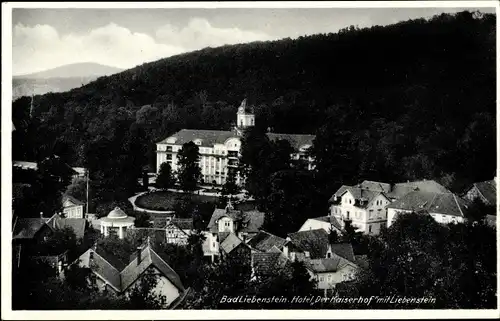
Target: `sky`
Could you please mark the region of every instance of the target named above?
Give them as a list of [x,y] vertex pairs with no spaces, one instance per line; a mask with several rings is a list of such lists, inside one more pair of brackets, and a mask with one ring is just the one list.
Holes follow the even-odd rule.
[[[125,69],[174,55],[199,49],[246,42],[274,40],[288,37],[293,38],[311,34],[335,32],[342,28],[355,25],[361,28],[376,25],[385,25],[416,18],[427,18],[443,12],[456,12],[466,10],[462,8],[282,8],[275,9],[263,8],[171,9],[167,8],[143,9],[36,9],[14,8],[12,12],[12,75],[21,75],[49,69],[68,64],[83,62],[92,62]],[[468,8],[467,10],[478,10],[482,12],[494,12],[494,8]]]

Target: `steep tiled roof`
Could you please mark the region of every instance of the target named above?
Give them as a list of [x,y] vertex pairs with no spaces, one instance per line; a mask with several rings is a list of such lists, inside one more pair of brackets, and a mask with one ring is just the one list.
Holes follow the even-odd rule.
[[214,233],[218,231],[218,227],[217,223],[220,218],[225,217],[230,217],[233,221],[241,223],[238,231],[252,233],[257,233],[262,226],[264,222],[264,213],[257,211],[247,211],[245,212],[237,210],[215,209],[213,214],[207,227],[209,231]]
[[71,228],[74,232],[77,238],[83,238],[85,234],[86,219],[70,218],[62,218],[58,215],[51,218],[47,223],[51,228],[55,230],[67,228]]
[[478,190],[482,196],[486,199],[487,202],[492,205],[496,205],[496,184],[495,180],[488,180],[490,181],[479,182],[474,184],[474,185]]
[[256,235],[246,243],[251,247],[259,251],[266,252],[270,250],[274,247],[278,249],[282,248],[285,243],[287,242],[286,239],[279,237],[265,231],[261,230],[260,232],[256,234]]
[[355,199],[365,198],[369,201],[374,197],[380,194],[380,193],[389,198],[394,199],[398,199],[413,191],[417,191],[439,193],[449,193],[450,191],[440,184],[433,180],[423,180],[410,182],[391,184],[380,182],[366,180],[361,183],[353,186],[343,185],[333,194],[329,201],[333,202],[348,190],[353,195]]
[[218,239],[219,243],[225,242],[223,241],[232,233],[230,232],[218,232]]
[[328,247],[329,242],[328,233],[323,229],[318,229],[314,230],[303,231],[287,234],[293,244],[303,251],[308,251],[311,258],[324,258],[326,254]]
[[85,204],[85,203],[77,199],[70,195],[64,195],[62,201],[63,203],[67,201],[68,200],[74,204],[77,205],[81,205]]
[[347,186],[343,185],[330,199],[330,202],[338,202],[341,196],[347,192],[349,192],[354,198],[356,202],[355,205],[362,208],[366,207],[376,196],[382,195],[387,198],[386,194],[382,192],[365,189],[358,187]]
[[264,223],[265,214],[264,213],[259,211],[254,210],[252,211],[248,211],[244,212],[244,215],[241,221],[244,225],[238,231],[252,233],[257,233],[260,229]]
[[464,200],[452,193],[434,193],[415,191],[406,195],[402,198],[386,206],[388,208],[414,211],[423,209],[431,213],[437,213],[447,215],[464,217],[467,210],[467,206]]
[[335,256],[332,258],[326,258],[316,259],[304,260],[304,264],[305,264],[307,268],[316,273],[331,272],[335,272],[340,270],[349,264],[354,265],[354,263],[350,262],[339,256]]
[[[149,245],[143,248],[140,252],[140,261],[137,261],[137,254],[132,255],[129,263],[124,267],[120,260],[115,260],[111,263],[111,255],[107,254],[106,258],[101,255],[105,252],[90,249],[79,257],[82,266],[90,267],[92,271],[98,275],[112,286],[119,292],[123,292],[139,278],[145,271],[151,267],[155,267],[177,287],[181,293],[184,288],[179,276]],[[120,266],[114,266],[118,261]],[[93,259],[89,258],[93,252]]]
[[168,139],[173,137],[176,138],[175,145],[182,145],[188,143],[197,139],[201,139],[201,146],[208,147],[212,147],[216,144],[224,144],[227,139],[235,137],[238,137],[235,132],[231,131],[204,130],[203,130],[183,129],[178,132],[157,143],[160,144],[166,144]]
[[224,240],[220,245],[220,247],[224,252],[228,254],[242,243],[244,244],[242,240],[235,235],[234,233],[230,233]]
[[[87,267],[89,268],[100,277],[109,283],[116,291],[120,291],[121,287],[120,274],[117,268],[116,268],[109,262],[98,253],[93,250],[94,249],[89,249],[83,254],[79,257],[81,266]],[[91,255],[93,256],[91,260]]]
[[193,227],[193,219],[191,218],[186,219],[180,218],[173,218],[170,223],[176,225],[179,229],[184,230],[191,230]]
[[336,244],[331,244],[331,249],[333,253],[351,262],[355,262],[355,256],[354,254],[352,245],[349,243],[340,243]]
[[416,191],[431,193],[450,193],[450,191],[446,188],[440,184],[433,180],[421,180],[417,181],[402,183],[398,183],[394,185],[391,191],[388,195],[392,198],[398,199],[402,197],[411,192]]
[[283,140],[287,140],[290,144],[295,150],[299,150],[302,147],[308,145],[312,145],[315,138],[315,135],[292,134],[267,133],[268,138],[272,141]]
[[391,185],[387,183],[385,183],[374,181],[365,180],[358,186],[361,188],[385,193],[389,193],[391,190]]
[[333,216],[323,216],[321,217],[312,218],[310,219],[315,220],[329,223],[333,225],[336,228],[340,230],[343,228],[341,226],[337,219]]
[[13,232],[13,239],[32,239],[36,234],[45,224],[48,219],[46,218],[18,218],[14,225]]
[[255,274],[260,275],[267,275],[275,273],[285,266],[288,260],[281,252],[252,252],[252,264]]

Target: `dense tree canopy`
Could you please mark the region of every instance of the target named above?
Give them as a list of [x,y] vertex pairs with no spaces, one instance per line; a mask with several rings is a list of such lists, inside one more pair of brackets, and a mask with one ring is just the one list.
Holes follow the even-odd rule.
[[[372,295],[381,297],[388,296],[425,297],[437,299],[430,304],[415,305],[411,307],[461,309],[496,308],[496,245],[495,230],[483,223],[466,223],[443,225],[438,223],[429,215],[411,213],[399,216],[395,223],[382,234],[381,238],[371,238],[368,253],[369,269],[359,275],[359,280],[354,283],[352,287],[346,289],[347,293],[368,297]],[[370,307],[395,309],[402,308],[410,308],[408,304],[397,305],[381,303]]]
[[178,153],[178,157],[179,171],[178,176],[179,184],[182,189],[186,191],[192,191],[196,189],[200,181],[201,177],[201,170],[199,165],[200,155],[198,146],[193,142],[189,142],[184,144],[181,149]]
[[[342,184],[355,183],[359,178],[398,181],[417,178],[437,179],[457,192],[472,182],[491,179],[496,167],[496,132],[495,15],[466,12],[443,14],[427,19],[411,20],[388,26],[360,29],[353,27],[334,33],[264,42],[209,48],[148,63],[108,77],[102,77],[82,87],[63,93],[51,93],[34,97],[32,118],[29,114],[30,98],[22,97],[13,102],[13,158],[38,161],[52,154],[58,154],[71,165],[91,168],[91,212],[96,204],[124,199],[137,189],[137,181],[146,162],[155,169],[155,143],[182,128],[229,130],[234,122],[236,107],[245,96],[255,107],[257,129],[263,132],[269,128],[274,132],[317,134],[313,154],[316,158],[320,192],[326,197]],[[249,187],[259,183],[248,180]],[[264,148],[262,156],[269,155]]]

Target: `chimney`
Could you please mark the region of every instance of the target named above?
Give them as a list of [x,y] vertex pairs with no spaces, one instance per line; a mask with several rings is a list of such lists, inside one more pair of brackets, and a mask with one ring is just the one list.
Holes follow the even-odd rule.
[[138,266],[141,262],[141,248],[139,245],[136,250],[137,258],[137,264]]
[[40,212],[40,218],[43,218],[43,212]]

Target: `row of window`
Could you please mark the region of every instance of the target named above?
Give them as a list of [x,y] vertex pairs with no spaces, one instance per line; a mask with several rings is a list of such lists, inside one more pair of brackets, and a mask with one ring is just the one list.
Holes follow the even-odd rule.
[[[331,274],[329,274],[325,277],[324,275],[316,276],[317,281],[319,279],[320,282],[324,282],[326,280],[327,282],[331,282],[333,279],[333,275]],[[350,279],[348,274],[343,274],[342,277],[342,281],[348,281]]]

